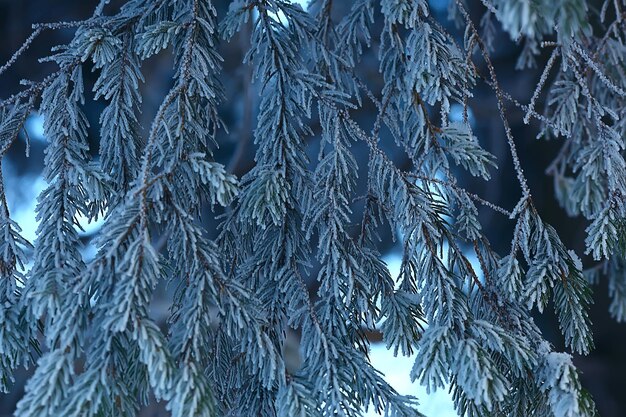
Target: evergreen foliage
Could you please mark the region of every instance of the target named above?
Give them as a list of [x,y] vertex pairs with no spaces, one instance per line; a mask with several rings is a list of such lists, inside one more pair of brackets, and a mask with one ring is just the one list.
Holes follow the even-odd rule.
[[[103,0],[88,20],[35,25],[33,34],[0,71],[4,72],[42,31],[75,28],[74,38],[43,60],[57,64],[55,73],[0,102],[0,157],[16,142],[30,112],[45,115],[46,155],[44,173],[48,185],[39,198],[36,212],[40,222],[35,243],[26,241],[11,218],[0,177],[0,391],[11,390],[13,370],[23,365],[35,368],[15,417],[80,416],[134,416],[153,394],[175,417],[227,415],[284,416],[361,416],[368,408],[393,416],[418,416],[418,399],[398,394],[370,363],[368,332],[381,331],[384,342],[397,355],[418,354],[410,375],[431,390],[450,387],[459,416],[594,416],[595,405],[580,383],[570,353],[554,351],[532,319],[531,312],[554,308],[567,349],[585,355],[594,347],[587,310],[592,302],[590,282],[606,274],[612,299],[611,315],[626,321],[626,163],[624,155],[626,124],[626,2],[607,0],[597,13],[607,30],[595,34],[585,0],[486,0],[480,26],[474,25],[463,0],[450,2],[451,15],[466,31],[461,43],[431,16],[427,0],[355,0],[346,16],[334,16],[332,0],[312,0],[307,10],[286,0],[233,0],[226,15],[219,15],[211,0],[129,0],[117,11]],[[531,66],[541,47],[553,50],[530,103],[523,106],[526,124],[532,117],[542,123],[541,137],[562,141],[562,148],[550,169],[558,200],[568,214],[588,218],[586,249],[598,263],[588,271],[536,209],[504,110],[511,98],[502,90],[490,58],[496,20],[514,38],[526,42],[518,67]],[[218,106],[225,99],[218,46],[240,32],[251,37],[244,64],[251,67],[260,99],[254,135],[256,165],[240,179],[214,157],[216,134],[223,126]],[[497,170],[497,158],[482,147],[468,120],[467,101],[479,81],[493,88],[521,194],[515,208],[506,210],[460,187],[458,177],[467,173],[488,181]],[[172,50],[174,74],[171,87],[146,130],[140,124],[142,62],[166,49]],[[481,230],[477,205],[509,217],[515,225],[509,253],[496,254]],[[99,151],[88,152],[83,71],[92,68],[98,75],[92,93],[106,103],[100,115]],[[388,225],[404,249],[400,275],[391,276],[379,253],[377,232]],[[166,328],[160,328],[149,312],[154,289],[165,280],[175,289]],[[80,255],[79,218],[106,220],[96,239],[97,255],[91,260]],[[372,92],[355,70],[365,55],[377,56],[372,45],[377,38],[382,92]],[[400,169],[378,143],[384,127],[413,162],[409,170]],[[211,240],[199,220],[206,207],[225,206],[217,238]],[[289,329],[298,331],[301,362],[296,368],[284,359]],[[379,110],[375,122],[366,128],[352,116],[369,99]],[[309,160],[305,140],[310,134],[322,137],[318,160]],[[310,295],[304,279],[317,266],[318,293]],[[367,194],[357,197],[355,187],[360,172],[367,176]],[[368,161],[357,160],[351,148],[356,144],[368,146]],[[450,117],[453,103],[465,109],[461,121]],[[546,108],[535,109],[538,96],[548,95]],[[361,219],[355,211],[355,198],[365,204]],[[467,249],[479,260],[480,271],[473,268]],[[372,30],[377,19],[382,21],[380,34]]]

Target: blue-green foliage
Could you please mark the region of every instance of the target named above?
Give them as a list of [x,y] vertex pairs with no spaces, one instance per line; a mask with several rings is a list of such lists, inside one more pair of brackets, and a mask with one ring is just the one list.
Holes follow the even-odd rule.
[[[307,11],[287,0],[235,0],[221,17],[210,0],[130,0],[112,15],[97,13],[84,22],[52,24],[49,28],[76,27],[74,39],[46,60],[56,63],[59,71],[0,103],[0,149],[3,157],[35,107],[44,115],[47,146],[44,173],[48,185],[39,198],[37,213],[40,223],[31,260],[26,255],[31,247],[10,217],[1,180],[0,199],[0,391],[10,390],[13,371],[22,364],[36,368],[16,411],[17,417],[80,416],[134,416],[153,394],[176,417],[227,415],[284,416],[360,416],[370,408],[390,416],[419,416],[417,398],[398,394],[370,363],[368,333],[381,331],[384,344],[396,354],[417,355],[410,376],[432,390],[449,386],[460,416],[595,415],[594,404],[581,386],[570,354],[554,352],[532,320],[532,308],[543,312],[551,299],[567,348],[584,355],[594,346],[587,310],[593,299],[578,256],[563,245],[556,230],[544,222],[534,205],[502,107],[504,97],[488,54],[494,42],[492,17],[514,38],[525,37],[521,65],[529,65],[544,38],[556,33],[555,49],[526,113],[540,120],[546,137],[565,136],[567,141],[550,171],[555,180],[557,197],[569,214],[588,217],[587,251],[603,262],[588,274],[607,273],[614,317],[626,319],[625,227],[626,201],[624,34],[618,23],[597,38],[591,33],[585,1],[489,0],[480,35],[460,0],[449,9],[466,28],[463,45],[432,17],[426,0],[356,0],[345,16],[334,16],[332,0],[312,0]],[[250,33],[244,64],[250,66],[260,99],[254,136],[255,166],[239,179],[213,157],[216,132],[223,126],[218,108],[225,97],[218,44]],[[457,182],[458,171],[489,180],[496,167],[496,158],[481,146],[468,123],[467,102],[480,75],[474,61],[485,59],[522,193],[514,210],[507,211],[463,189]],[[147,130],[140,127],[142,61],[169,48],[173,51],[173,83]],[[510,253],[497,254],[482,233],[476,203],[509,216],[515,225]],[[103,100],[98,157],[88,149],[82,71],[87,64],[98,73],[94,98]],[[400,276],[391,277],[377,246],[377,231],[388,224],[403,246]],[[103,217],[106,221],[96,237],[97,255],[88,261],[80,255],[79,220]],[[155,287],[164,280],[175,289],[165,329],[149,313]],[[360,78],[358,64],[365,54],[371,60],[376,35],[382,90],[379,99]],[[384,125],[413,163],[409,170],[401,170],[377,143]],[[205,206],[226,206],[217,240],[211,241],[199,220]],[[370,99],[379,111],[370,133],[351,114]],[[362,219],[354,211],[359,172],[368,177]],[[298,332],[299,359],[296,365],[286,360],[287,334]],[[306,140],[309,135],[321,135],[318,160],[309,161]],[[533,108],[543,88],[549,91],[543,116]],[[316,264],[317,293],[309,294],[307,279]],[[463,106],[464,120],[451,121],[451,105]],[[366,146],[369,159],[356,160],[353,146]],[[469,261],[468,247],[479,261],[480,271]],[[551,68],[558,72],[553,83],[546,85]]]

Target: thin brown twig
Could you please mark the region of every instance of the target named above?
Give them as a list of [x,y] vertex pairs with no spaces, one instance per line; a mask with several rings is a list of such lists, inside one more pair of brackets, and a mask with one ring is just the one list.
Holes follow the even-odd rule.
[[408,173],[408,175],[422,181],[430,182],[442,185],[451,188],[456,191],[463,194],[472,199],[487,207],[491,208],[495,211],[505,215],[510,218],[512,216],[512,212],[507,210],[476,195],[465,190],[461,187],[453,183],[435,178],[429,177],[415,173]]
[[484,43],[464,6],[460,0],[455,0],[459,10],[466,21],[468,27],[476,38],[476,42],[487,65],[496,96],[499,114],[503,124],[513,163],[517,178],[524,194],[529,195],[531,194],[527,181],[523,172],[510,126],[505,114],[504,97],[496,77],[495,70]]

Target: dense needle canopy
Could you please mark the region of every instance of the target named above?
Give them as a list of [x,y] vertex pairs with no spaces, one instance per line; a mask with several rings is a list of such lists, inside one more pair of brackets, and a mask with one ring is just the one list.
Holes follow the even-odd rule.
[[[25,82],[19,91],[0,100],[0,158],[22,139],[25,122],[36,112],[43,116],[47,142],[43,173],[47,185],[38,198],[36,240],[28,242],[9,212],[3,177],[0,184],[0,391],[11,391],[14,371],[23,365],[34,369],[14,416],[134,416],[155,397],[175,416],[361,416],[369,409],[394,416],[418,416],[419,398],[398,394],[371,364],[367,351],[375,334],[397,355],[417,355],[409,376],[432,390],[450,388],[459,416],[594,416],[594,402],[580,383],[571,353],[586,355],[594,348],[588,311],[592,298],[590,286],[601,275],[608,278],[613,318],[626,320],[626,163],[623,156],[626,127],[626,2],[619,0],[589,3],[585,0],[482,0],[480,21],[470,11],[467,0],[450,1],[449,10],[457,32],[434,17],[427,0],[314,0],[307,6],[281,0],[183,0],[101,1],[88,20],[33,25],[33,33],[0,70],[0,77],[47,31],[71,30],[73,38],[41,60],[56,66],[43,80]],[[570,250],[539,209],[517,150],[521,140],[510,127],[508,110],[523,111],[525,121],[539,127],[538,137],[558,141],[561,148],[548,170],[564,213],[587,219],[585,254]],[[533,65],[540,52],[550,55],[527,105],[518,102],[501,86],[491,55],[498,44],[495,25],[524,46],[517,62],[520,73]],[[219,45],[246,40],[240,76],[254,81],[254,109],[240,109],[251,125],[227,133],[224,110],[228,97]],[[474,131],[469,105],[477,88],[488,88],[498,112],[507,161],[495,156]],[[468,176],[490,182],[502,163],[513,165],[517,203],[507,208],[478,195],[466,186]],[[142,109],[147,90],[142,65],[169,56],[173,79],[147,124]],[[510,248],[495,251],[483,231],[478,210],[502,216],[511,223]],[[391,276],[381,256],[381,234],[391,234],[403,250],[399,276]],[[566,351],[558,352],[542,333],[532,316],[553,310]],[[151,310],[156,288],[166,281],[169,289],[169,319],[159,324]],[[104,220],[92,241],[96,256],[85,256],[81,219]],[[90,99],[101,103],[96,131],[85,110]],[[255,149],[254,165],[244,170],[237,165],[247,146]],[[224,134],[237,144],[228,153],[218,149]],[[402,166],[389,154],[393,146],[410,162]],[[358,117],[365,108],[376,108],[373,120]],[[311,153],[309,138],[319,138],[317,155]],[[361,71],[363,62],[375,62],[376,71]],[[581,255],[590,255],[584,269]]]

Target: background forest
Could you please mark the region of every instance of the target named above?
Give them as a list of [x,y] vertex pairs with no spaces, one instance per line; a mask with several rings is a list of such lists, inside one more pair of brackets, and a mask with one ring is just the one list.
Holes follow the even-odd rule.
[[[225,162],[228,170],[240,177],[254,166],[255,147],[253,137],[259,104],[258,83],[252,83],[252,68],[240,64],[250,43],[250,28],[245,28],[231,40],[221,42],[218,48],[224,60],[220,80],[223,85],[226,99],[220,103],[219,113],[227,128],[217,131],[215,160]],[[590,310],[595,348],[588,356],[575,356],[574,362],[581,372],[581,382],[593,396],[600,415],[607,417],[623,416],[626,409],[626,324],[617,322],[609,313],[610,300],[606,281],[601,279],[593,288],[594,303]],[[562,139],[545,140],[536,138],[541,128],[534,118],[527,125],[523,121],[525,112],[508,101],[507,112],[522,164],[533,194],[533,201],[545,221],[555,227],[565,244],[581,256],[585,251],[585,223],[583,219],[570,217],[558,204],[552,179],[546,172],[559,151]],[[483,147],[497,157],[499,169],[488,182],[469,175],[459,175],[461,186],[502,207],[512,208],[519,200],[519,192],[493,90],[479,82],[468,102],[470,122]],[[34,240],[36,227],[34,211],[37,196],[45,187],[42,171],[46,139],[43,133],[43,120],[35,114],[30,116],[26,124],[30,142],[22,138],[14,144],[2,163],[9,208],[13,218],[23,229],[25,239]],[[30,34],[33,23],[81,20],[90,17],[98,0],[0,0],[0,64],[6,62]],[[494,19],[491,30],[495,31],[492,58],[502,89],[521,103],[528,103],[550,54],[546,49],[536,56],[537,64],[531,68],[517,71],[516,64],[525,45],[513,42]],[[37,58],[46,55],[52,46],[69,41],[73,35],[73,29],[58,29],[39,37],[9,71],[0,75],[0,97],[5,98],[20,90],[20,79],[40,80],[55,69],[50,62],[38,63]],[[170,49],[144,61],[141,70],[146,80],[140,87],[143,99],[140,125],[148,126],[170,86],[173,75]],[[480,209],[479,216],[484,232],[496,252],[504,253],[509,250],[515,223],[493,210]],[[90,149],[98,150],[99,116],[106,103],[104,99],[88,100],[83,108],[90,125],[88,135]],[[383,87],[375,54],[364,55],[357,72],[373,91],[380,91]],[[565,349],[559,332],[557,319],[549,308],[535,319],[547,339],[560,351]],[[402,248],[386,228],[381,228],[381,252],[391,268],[398,268]],[[380,146],[399,168],[408,169],[411,162],[395,143],[390,132],[382,127]],[[449,7],[447,0],[429,0],[431,11],[442,25],[462,40],[463,33],[449,17]],[[24,390],[19,387],[8,394],[0,394],[0,417],[11,416]],[[383,372],[393,375],[404,362],[394,361],[381,350],[373,349],[372,359]],[[85,225],[80,237],[86,258],[94,256],[96,251],[90,241],[101,225],[97,222]],[[160,324],[166,319],[168,305],[158,301],[173,289],[163,286],[157,289],[157,300],[153,303],[151,313]],[[378,111],[370,101],[364,101],[354,119],[364,126],[371,126]],[[307,137],[306,151],[311,161],[316,161],[320,146],[319,126],[312,123],[311,128],[316,134]],[[485,10],[480,1],[466,0],[467,6],[474,22],[479,22]],[[368,160],[368,147],[363,143],[356,143],[351,150],[359,162]],[[332,6],[338,16],[346,15],[351,1],[336,0]],[[214,237],[218,234],[214,214],[204,217],[206,230]],[[407,378],[396,383],[396,388],[402,392],[416,394],[417,384],[410,386]],[[443,405],[431,406],[432,416],[443,416],[448,406],[444,397]],[[213,1],[219,16],[226,15],[229,1]],[[160,406],[143,410],[143,416],[167,415]],[[366,174],[362,172],[357,182],[356,195],[364,194]],[[463,118],[463,107],[453,104],[450,117]],[[16,385],[22,387],[30,373],[19,370]],[[86,85],[92,86],[98,74],[84,71]],[[313,272],[307,283],[312,292],[316,287]],[[536,108],[543,108],[546,96],[538,96]],[[585,266],[594,264],[590,255],[581,258]],[[372,333],[369,339],[380,344],[381,335]],[[420,401],[428,408],[429,401],[420,390]],[[602,1],[589,0],[590,8],[601,6]],[[362,210],[362,203],[357,201],[353,203],[356,211]],[[373,48],[376,52],[380,41],[374,36]],[[113,0],[110,5],[113,10],[117,2]],[[374,26],[373,33],[381,30]]]

